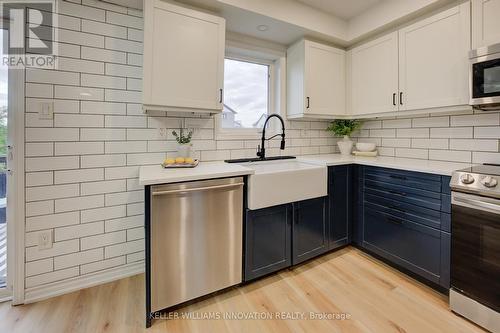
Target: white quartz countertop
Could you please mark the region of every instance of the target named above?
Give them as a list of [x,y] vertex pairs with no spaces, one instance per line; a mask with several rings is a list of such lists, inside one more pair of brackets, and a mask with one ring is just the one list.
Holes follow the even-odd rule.
[[[404,170],[436,174],[450,176],[453,171],[466,168],[471,164],[440,161],[425,160],[382,156],[374,157],[359,157],[353,156],[345,157],[339,154],[325,154],[323,155],[306,155],[296,157],[300,161],[313,164],[329,166],[352,164],[381,167]],[[160,165],[144,166],[140,168],[139,181],[141,185],[150,185],[199,180],[247,175],[254,174],[254,170],[239,164],[219,162],[201,162],[196,168],[174,169],[163,169]]]
[[218,162],[200,162],[198,166],[194,168],[165,169],[158,165],[144,166],[140,168],[139,177],[139,181],[140,185],[150,185],[199,180],[247,175],[255,173],[252,169],[236,164],[231,164],[222,161]]
[[310,155],[298,156],[297,158],[303,162],[316,163],[329,166],[352,164],[398,169],[403,170],[420,172],[436,174],[450,176],[453,171],[470,167],[470,164],[441,161],[437,161],[417,159],[404,158],[380,156],[374,157],[361,157],[351,156],[345,157],[339,154],[327,154],[323,155]]

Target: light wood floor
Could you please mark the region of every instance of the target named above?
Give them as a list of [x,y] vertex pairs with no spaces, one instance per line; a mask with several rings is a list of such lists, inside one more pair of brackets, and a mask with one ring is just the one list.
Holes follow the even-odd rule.
[[[266,313],[285,312],[346,313],[350,315],[349,320],[315,320],[310,318],[302,320],[156,320],[148,332],[299,332],[413,332],[422,333],[445,332],[484,332],[479,328],[449,311],[446,297],[419,283],[354,248],[349,247],[288,271],[275,275],[184,308],[178,311],[195,313],[199,318],[210,313],[215,315],[225,313]],[[14,307],[7,303],[0,304],[0,332],[73,332],[144,332],[144,275],[129,278],[73,293],[34,304]]]

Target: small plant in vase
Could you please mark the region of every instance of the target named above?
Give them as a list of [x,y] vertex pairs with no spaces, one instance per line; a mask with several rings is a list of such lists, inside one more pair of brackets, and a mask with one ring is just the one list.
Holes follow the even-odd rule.
[[175,138],[178,144],[177,153],[177,157],[188,158],[191,156],[191,141],[193,133],[193,131],[191,130],[187,130],[187,134],[185,136],[184,129],[181,128],[178,134],[176,130],[172,131],[172,134]]
[[343,141],[338,141],[337,144],[339,148],[342,155],[346,156],[350,155],[353,147],[353,143],[350,139],[349,136],[358,129],[361,127],[362,122],[358,120],[336,119],[328,126],[327,131],[332,132],[336,136],[343,137]]

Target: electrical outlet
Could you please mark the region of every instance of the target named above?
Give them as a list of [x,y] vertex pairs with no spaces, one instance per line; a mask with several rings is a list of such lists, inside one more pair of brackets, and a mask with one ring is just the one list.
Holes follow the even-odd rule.
[[47,230],[49,231],[44,231],[38,234],[38,249],[40,250],[49,249],[53,247],[53,237],[52,230]]
[[38,115],[40,120],[52,120],[54,116],[54,109],[53,102],[41,102],[40,105],[40,107]]

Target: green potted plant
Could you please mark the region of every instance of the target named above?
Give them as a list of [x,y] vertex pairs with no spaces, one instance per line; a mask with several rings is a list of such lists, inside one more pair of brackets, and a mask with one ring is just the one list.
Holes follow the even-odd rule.
[[181,128],[178,134],[175,130],[171,132],[173,133],[172,134],[175,138],[178,144],[177,153],[177,157],[180,157],[187,158],[191,156],[191,148],[192,146],[191,141],[193,133],[193,131],[191,130],[187,130],[187,134],[185,136],[184,129]]
[[328,125],[327,131],[332,132],[336,136],[343,137],[343,141],[338,141],[337,144],[339,148],[342,155],[346,156],[351,154],[353,143],[349,138],[351,134],[361,127],[362,122],[358,120],[336,119]]

